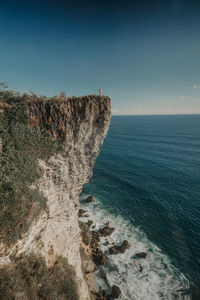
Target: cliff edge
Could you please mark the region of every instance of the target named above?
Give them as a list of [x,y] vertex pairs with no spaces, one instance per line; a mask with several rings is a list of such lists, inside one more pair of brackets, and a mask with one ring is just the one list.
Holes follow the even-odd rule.
[[[34,299],[77,299],[86,300],[90,299],[90,294],[82,272],[80,253],[80,230],[78,220],[79,196],[84,184],[88,182],[92,174],[92,169],[109,127],[111,110],[109,97],[95,95],[69,98],[40,98],[33,94],[31,97],[21,96],[4,92],[0,94],[0,159],[1,163],[0,180],[0,201],[1,207],[0,220],[0,293],[1,299],[33,299],[33,291],[28,291],[30,284],[35,285]],[[23,275],[24,265],[30,277],[30,282],[24,279]],[[69,289],[74,290],[74,294],[69,296],[68,291],[64,291],[68,283]],[[56,289],[56,281],[60,286],[63,279],[63,286]],[[13,282],[7,278],[12,276],[17,278]],[[41,278],[37,279],[39,271]],[[17,282],[20,278],[23,283]],[[49,291],[54,290],[54,295]],[[69,283],[67,278],[71,278]]]

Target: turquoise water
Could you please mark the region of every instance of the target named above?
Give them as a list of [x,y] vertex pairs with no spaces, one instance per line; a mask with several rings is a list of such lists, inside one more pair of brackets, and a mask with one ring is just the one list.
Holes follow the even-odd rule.
[[[200,115],[180,115],[168,116],[112,116],[109,133],[102,147],[101,152],[96,162],[93,175],[89,184],[85,185],[81,199],[92,193],[97,201],[89,209],[97,225],[109,218],[117,229],[113,239],[119,242],[126,236],[133,244],[126,257],[126,264],[122,263],[123,257],[117,258],[110,257],[110,264],[107,268],[102,268],[97,275],[100,281],[104,276],[104,284],[116,281],[122,286],[124,296],[128,297],[135,296],[139,299],[200,299],[199,289],[200,285]],[[145,250],[150,253],[144,263],[144,270],[141,275],[137,270],[138,262],[132,258],[136,249]],[[121,273],[121,278],[116,274]]]

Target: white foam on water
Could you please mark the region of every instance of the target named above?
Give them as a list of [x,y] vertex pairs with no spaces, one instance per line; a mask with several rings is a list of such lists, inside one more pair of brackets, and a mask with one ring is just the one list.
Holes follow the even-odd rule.
[[[96,198],[94,203],[85,204],[83,200],[88,195],[82,195],[80,198],[81,208],[87,210],[89,215],[86,219],[84,216],[81,220],[87,222],[88,219],[93,220],[95,226],[94,230],[98,230],[100,227],[104,226],[107,221],[110,221],[110,226],[115,228],[115,231],[109,237],[101,238],[100,247],[107,255],[109,259],[108,263],[104,266],[101,266],[94,274],[96,281],[96,291],[100,285],[105,289],[112,286],[114,284],[120,287],[122,293],[119,300],[129,299],[130,300],[156,300],[161,299],[170,300],[175,299],[186,300],[191,299],[191,295],[185,295],[185,293],[181,291],[189,288],[189,283],[182,273],[172,265],[169,257],[161,252],[159,248],[147,238],[145,234],[139,228],[135,227],[128,221],[124,219],[120,216],[116,216],[112,214],[107,210],[101,207],[100,203]],[[128,240],[130,247],[123,254],[109,255],[108,250],[112,243],[120,244],[124,240]],[[148,252],[146,259],[138,259],[133,256],[138,252]],[[140,273],[140,263],[143,267],[143,271]],[[105,246],[105,241],[109,241],[110,245]]]

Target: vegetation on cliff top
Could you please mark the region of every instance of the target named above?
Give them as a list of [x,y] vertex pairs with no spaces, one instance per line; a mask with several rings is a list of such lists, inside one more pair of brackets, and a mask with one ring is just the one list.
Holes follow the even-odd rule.
[[53,266],[49,268],[47,268],[45,261],[42,257],[38,257],[34,255],[25,256],[24,254],[19,257],[12,257],[12,263],[0,269],[0,300],[13,300],[17,299],[36,300],[42,299],[49,300],[77,300],[79,299],[75,274],[73,267],[69,265],[66,259],[59,257]]

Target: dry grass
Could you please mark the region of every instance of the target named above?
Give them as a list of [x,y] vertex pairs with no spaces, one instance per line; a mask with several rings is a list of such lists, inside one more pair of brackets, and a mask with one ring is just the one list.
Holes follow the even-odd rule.
[[43,258],[32,255],[27,256],[23,255],[17,258],[13,256],[12,260],[12,264],[9,265],[0,270],[0,299],[3,300],[33,300],[37,300],[41,299],[46,300],[77,300],[79,299],[75,274],[73,267],[69,265],[66,259],[59,257],[54,265],[50,268],[47,267]]

